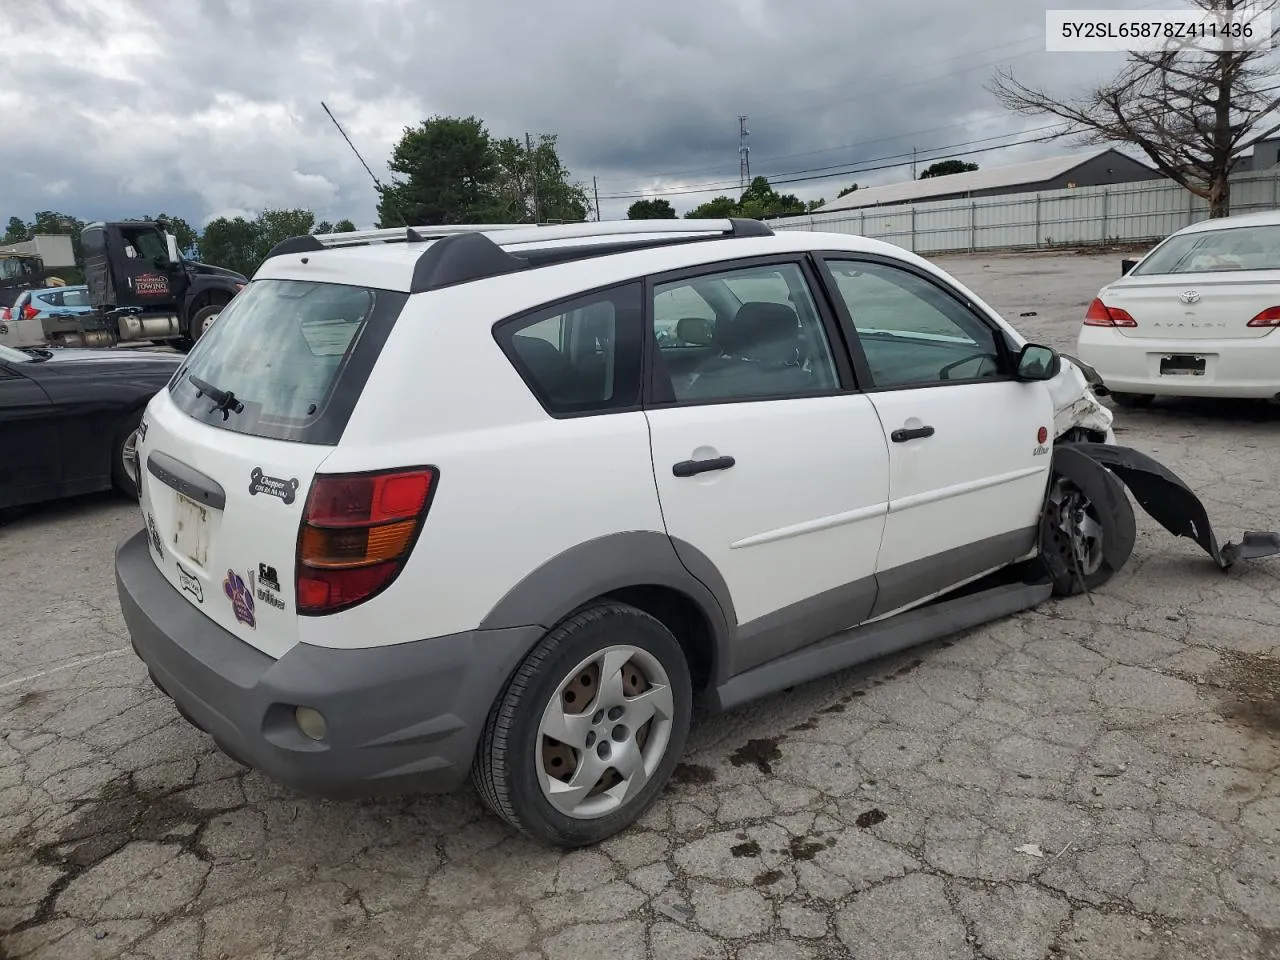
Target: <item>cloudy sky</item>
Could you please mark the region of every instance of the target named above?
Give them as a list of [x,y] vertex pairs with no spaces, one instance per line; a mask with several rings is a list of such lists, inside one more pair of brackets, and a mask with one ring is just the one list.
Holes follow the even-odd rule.
[[[578,181],[597,181],[605,218],[621,216],[636,195],[665,195],[681,211],[737,185],[738,114],[749,115],[752,171],[781,181],[837,172],[840,176],[785,185],[804,198],[831,197],[849,181],[868,185],[910,177],[910,165],[874,171],[864,168],[904,163],[918,147],[921,167],[935,157],[1015,142],[1050,122],[1004,114],[983,86],[998,66],[1010,66],[1018,77],[1070,92],[1105,78],[1119,65],[1116,55],[1044,52],[1044,10],[1110,5],[1060,0],[643,0],[122,0],[0,0],[0,221],[50,208],[93,220],[167,211],[200,225],[219,215],[255,214],[265,207],[309,207],[323,219],[373,223],[374,186],[320,107],[325,100],[380,177],[387,178],[386,161],[402,129],[432,115],[475,115],[497,136],[558,133],[562,157]],[[967,157],[988,167],[1077,149],[1058,143],[1014,146]],[[1118,0],[1116,9],[1175,8],[1183,0]]]

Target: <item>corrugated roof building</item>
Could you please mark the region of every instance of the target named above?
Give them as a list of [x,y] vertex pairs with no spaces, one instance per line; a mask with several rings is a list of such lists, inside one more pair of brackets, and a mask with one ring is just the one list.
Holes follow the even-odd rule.
[[1095,154],[1063,156],[954,174],[863,188],[826,203],[814,213],[824,213],[875,206],[899,205],[920,202],[1021,193],[1075,187],[1098,186],[1156,179],[1164,176],[1156,170],[1114,149],[1106,149]]

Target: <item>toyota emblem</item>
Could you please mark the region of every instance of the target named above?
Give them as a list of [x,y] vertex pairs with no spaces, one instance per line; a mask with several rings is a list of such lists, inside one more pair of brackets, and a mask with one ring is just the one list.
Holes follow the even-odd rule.
[[1186,290],[1179,295],[1180,300],[1185,304],[1194,304],[1200,300],[1200,294],[1195,290]]

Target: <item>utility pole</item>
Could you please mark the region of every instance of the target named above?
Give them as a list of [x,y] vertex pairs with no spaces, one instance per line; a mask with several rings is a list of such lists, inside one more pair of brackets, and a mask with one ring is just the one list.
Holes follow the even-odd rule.
[[534,224],[541,223],[540,208],[538,194],[538,175],[536,157],[533,151],[530,136],[526,131],[525,137],[526,143],[526,150],[529,160],[531,168],[531,182],[532,196],[534,208]]
[[596,222],[601,222],[601,214],[599,202],[598,186],[597,177],[593,175],[593,190],[595,201]]
[[916,158],[917,148],[913,145],[912,156],[912,180],[917,179]]
[[750,149],[748,143],[749,134],[746,115],[739,115],[739,131],[740,179],[740,199],[745,192],[750,181],[749,153]]

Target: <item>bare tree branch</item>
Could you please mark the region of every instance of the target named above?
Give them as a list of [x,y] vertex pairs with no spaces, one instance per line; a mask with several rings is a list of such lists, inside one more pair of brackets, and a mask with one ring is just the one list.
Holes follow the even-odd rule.
[[[1240,49],[1212,52],[1173,43],[1160,51],[1134,51],[1116,77],[1081,97],[1070,99],[1019,82],[1009,70],[998,71],[987,87],[1004,107],[1022,116],[1052,116],[1065,121],[1064,129],[1046,139],[1072,139],[1085,144],[1126,144],[1139,149],[1159,172],[1210,203],[1210,216],[1225,216],[1229,210],[1229,176],[1244,150],[1280,132],[1280,89],[1269,50]],[[1279,0],[1191,0],[1204,13],[1224,15],[1243,8],[1276,11]],[[1278,25],[1272,39],[1280,37]]]

